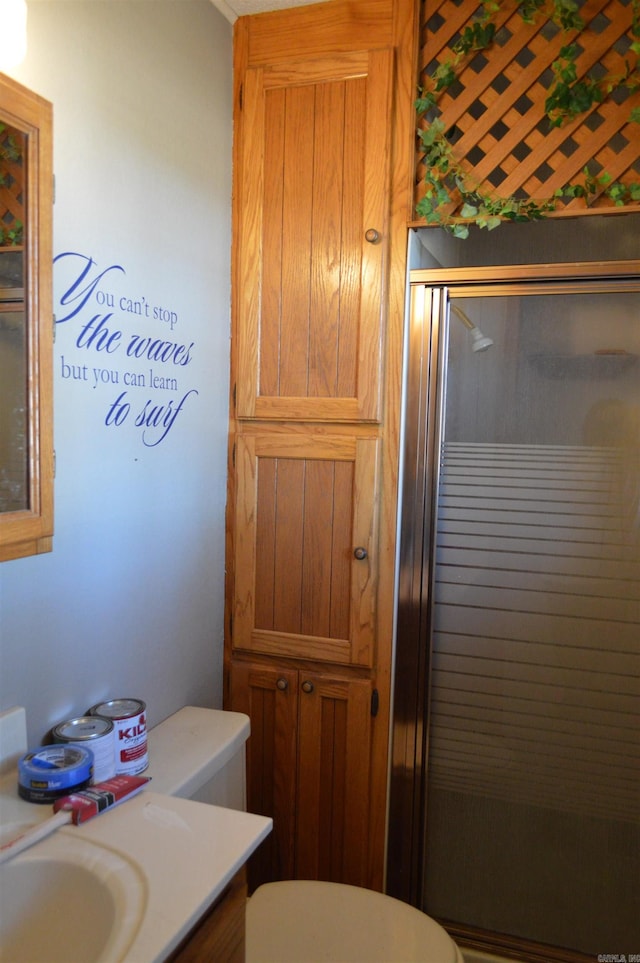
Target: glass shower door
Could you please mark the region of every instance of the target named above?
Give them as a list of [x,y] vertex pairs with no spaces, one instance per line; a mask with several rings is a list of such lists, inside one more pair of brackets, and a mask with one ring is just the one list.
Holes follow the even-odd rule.
[[440,406],[435,447],[439,464],[433,499],[433,527],[428,576],[430,657],[428,667],[424,851],[422,870],[423,909],[469,937],[475,930],[507,935],[515,945],[534,942],[585,954],[640,954],[640,281],[585,281],[461,287],[441,291],[444,348],[440,352]]

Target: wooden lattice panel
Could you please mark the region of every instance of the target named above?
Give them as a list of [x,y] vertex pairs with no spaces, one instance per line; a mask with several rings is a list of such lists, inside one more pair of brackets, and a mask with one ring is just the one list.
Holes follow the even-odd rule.
[[[512,196],[540,201],[552,197],[556,190],[569,184],[583,182],[582,170],[588,165],[592,177],[606,172],[615,181],[628,185],[640,181],[640,124],[629,121],[632,109],[640,105],[640,90],[631,94],[621,87],[608,100],[559,128],[551,127],[545,112],[545,102],[553,78],[551,66],[563,46],[573,41],[579,45],[578,79],[589,73],[593,76],[620,75],[638,59],[630,50],[631,0],[589,0],[579,6],[586,27],[581,33],[562,31],[542,15],[532,24],[525,24],[512,3],[505,3],[498,13],[495,42],[486,50],[469,56],[453,86],[442,94],[437,107],[456,153],[483,190],[500,197]],[[420,72],[420,86],[439,64],[453,60],[452,48],[465,25],[482,12],[476,0],[423,0]],[[559,205],[556,215],[584,213],[587,209],[584,199],[574,199]],[[590,203],[590,211],[621,210],[602,194]],[[424,195],[424,164],[419,155],[417,167],[416,202]]]
[[[0,239],[3,232],[13,230],[18,226],[17,221],[24,226],[25,220],[25,208],[26,200],[24,183],[26,138],[22,133],[8,126],[0,135]],[[11,157],[15,150],[20,155],[15,160]]]

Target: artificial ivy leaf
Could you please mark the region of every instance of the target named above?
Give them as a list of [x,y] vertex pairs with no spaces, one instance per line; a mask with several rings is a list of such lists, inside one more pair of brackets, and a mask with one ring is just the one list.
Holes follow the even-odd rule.
[[453,65],[444,64],[439,66],[434,75],[436,91],[441,91],[452,85],[456,79],[456,73]]
[[415,107],[418,113],[423,114],[435,106],[436,98],[431,92],[422,96],[415,102]]
[[519,0],[518,5],[519,12],[522,19],[525,23],[530,24],[534,23],[539,9],[543,6],[544,0]]
[[496,32],[496,25],[493,23],[487,23],[481,31],[479,31],[480,45],[480,49],[483,49],[492,43]]
[[578,5],[572,0],[554,0],[554,9],[553,18],[555,22],[560,24],[564,30],[581,30],[584,26],[584,22],[578,12]]
[[460,212],[461,216],[468,219],[475,218],[478,213],[478,208],[468,203],[464,203]]
[[627,191],[626,187],[622,184],[616,183],[609,187],[606,193],[614,202],[618,206],[624,203],[624,201]]
[[428,217],[429,214],[432,210],[432,203],[429,197],[425,197],[420,200],[416,206],[416,213],[420,216]]

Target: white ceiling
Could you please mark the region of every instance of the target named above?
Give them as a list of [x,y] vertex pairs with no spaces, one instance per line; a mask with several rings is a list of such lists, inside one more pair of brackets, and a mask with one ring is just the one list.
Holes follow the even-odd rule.
[[246,15],[290,7],[308,5],[318,0],[210,0],[214,5],[230,22],[234,22],[238,17]]

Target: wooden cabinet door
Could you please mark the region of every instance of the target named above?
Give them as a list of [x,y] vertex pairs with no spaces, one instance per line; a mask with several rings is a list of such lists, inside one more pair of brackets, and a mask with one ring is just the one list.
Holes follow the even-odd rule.
[[272,817],[274,830],[248,862],[248,877],[251,892],[263,882],[281,879],[320,879],[366,886],[370,790],[371,702],[372,685],[368,680],[338,680],[322,674],[234,661],[230,669],[230,709],[248,714],[252,729],[247,745],[247,802],[249,811]]
[[238,342],[237,415],[241,418],[300,420],[376,421],[380,419],[381,371],[390,174],[390,129],[393,51],[389,50],[363,51],[250,68],[244,76],[239,126],[241,149],[238,188],[243,199],[238,240],[236,302]]
[[237,438],[236,465],[237,473],[235,595],[232,641],[234,649],[286,657],[311,659],[332,663],[371,666],[374,654],[376,563],[376,541],[377,439],[326,434],[319,426],[316,431],[243,434]]
[[365,680],[345,681],[300,671],[296,852],[296,878],[317,879],[367,886],[367,862],[369,835],[371,716],[371,683]]
[[296,670],[234,662],[230,670],[230,709],[248,714],[252,725],[247,747],[247,811],[271,817],[274,823],[272,832],[251,858],[248,865],[249,888],[252,892],[261,883],[277,879],[293,879],[295,870],[296,779],[297,761],[298,676]]

